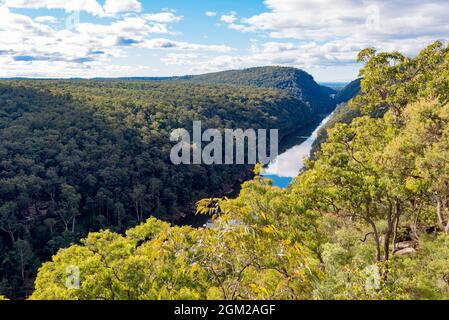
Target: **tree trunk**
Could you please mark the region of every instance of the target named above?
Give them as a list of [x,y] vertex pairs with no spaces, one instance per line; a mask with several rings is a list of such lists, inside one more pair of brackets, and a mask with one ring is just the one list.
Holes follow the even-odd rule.
[[397,215],[394,225],[393,234],[392,246],[393,254],[396,250],[396,247],[398,232],[399,223],[400,219],[400,215]]
[[375,224],[372,220],[367,218],[368,219],[366,219],[371,226],[373,231],[373,235],[375,240],[376,248],[376,261],[379,262],[381,261],[381,251],[380,240],[376,225]]
[[402,213],[402,207],[400,202],[398,201],[400,200],[396,200],[396,207],[394,220],[393,227],[393,232],[392,247],[392,251],[393,255],[396,249],[397,236],[399,224]]
[[16,241],[15,238],[14,233],[11,231],[7,231],[8,235],[9,235],[12,242],[12,245],[14,245]]
[[393,211],[393,207],[390,200],[389,201],[390,203],[388,211],[387,222],[388,224],[387,229],[385,233],[383,244],[383,253],[384,255],[383,260],[388,262],[389,258],[390,244],[390,239],[392,235],[394,226],[393,227],[394,222]]
[[439,223],[442,229],[443,228],[444,230],[445,226],[445,223],[441,213],[441,207],[442,205],[441,200],[438,196],[436,200],[437,204],[436,207],[436,211]]
[[387,231],[386,235],[385,233],[384,246],[384,256],[383,260],[386,261],[390,260],[389,259],[390,247],[390,243],[391,231]]
[[22,281],[26,280],[25,279],[24,261],[24,257],[23,248],[20,248],[20,254],[19,252],[20,257],[21,267],[21,273]]
[[140,222],[139,209],[139,204],[137,200],[135,201],[135,205],[136,213],[137,221]]
[[447,218],[447,222],[444,228],[444,230],[448,235],[449,233],[449,208],[447,208],[446,204],[443,204],[443,210],[445,214],[445,215]]

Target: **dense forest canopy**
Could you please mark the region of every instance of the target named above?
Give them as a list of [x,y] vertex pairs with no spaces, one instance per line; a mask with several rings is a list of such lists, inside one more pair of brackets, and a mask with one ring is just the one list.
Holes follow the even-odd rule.
[[121,232],[144,221],[151,216],[172,222],[195,212],[194,203],[204,197],[230,193],[252,175],[251,167],[230,165],[220,166],[173,166],[169,158],[172,145],[169,138],[170,132],[177,128],[192,128],[192,120],[201,120],[203,128],[279,128],[281,136],[315,118],[309,106],[290,94],[275,89],[176,82],[56,80],[52,81],[0,81],[0,293],[12,297],[24,297],[32,291],[35,272],[42,262],[47,260],[61,248],[77,242],[89,232],[104,229]]
[[[59,251],[50,262],[44,263],[39,272],[32,299],[345,299],[447,299],[449,295],[449,162],[449,48],[437,41],[422,51],[417,57],[409,58],[397,52],[387,53],[366,49],[360,53],[359,60],[364,62],[360,93],[350,104],[360,109],[361,114],[349,123],[336,124],[314,161],[310,161],[307,169],[287,191],[271,187],[270,181],[257,176],[254,181],[246,182],[237,199],[216,198],[199,201],[198,213],[215,215],[212,228],[173,227],[154,218],[122,235],[109,231],[92,233],[79,244]],[[78,266],[80,273],[80,287],[70,290],[64,285],[68,266]]]

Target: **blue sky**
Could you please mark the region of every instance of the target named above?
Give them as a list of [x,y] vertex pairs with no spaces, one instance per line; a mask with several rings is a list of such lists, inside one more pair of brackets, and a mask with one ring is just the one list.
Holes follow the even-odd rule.
[[397,50],[410,55],[416,54],[421,48],[437,39],[446,41],[449,34],[449,20],[446,16],[449,11],[449,0],[432,0],[428,1],[406,0],[383,1],[377,0],[244,0],[158,0],[0,0],[0,77],[24,76],[29,77],[77,77],[164,76],[193,74],[266,65],[281,65],[297,67],[309,72],[319,81],[335,82],[352,80],[357,76],[360,65],[354,64],[358,50],[371,46],[384,50]]

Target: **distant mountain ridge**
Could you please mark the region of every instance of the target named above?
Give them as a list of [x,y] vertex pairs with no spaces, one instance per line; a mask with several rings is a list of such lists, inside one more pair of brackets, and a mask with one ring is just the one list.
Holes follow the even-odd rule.
[[311,106],[313,113],[320,114],[325,114],[329,113],[335,108],[336,104],[329,94],[329,88],[323,89],[314,79],[311,75],[304,71],[296,68],[286,67],[267,66],[265,67],[257,67],[240,70],[232,70],[206,74],[193,76],[188,79],[190,81],[205,83],[234,84],[279,89],[287,91]]

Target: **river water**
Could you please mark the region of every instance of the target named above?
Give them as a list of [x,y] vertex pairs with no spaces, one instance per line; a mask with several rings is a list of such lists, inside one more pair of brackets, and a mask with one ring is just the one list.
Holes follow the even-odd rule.
[[[332,114],[323,119],[313,131],[310,136],[303,136],[305,131],[307,135],[307,129],[299,132],[293,137],[296,141],[296,144],[289,148],[284,152],[278,155],[267,167],[263,169],[262,175],[273,180],[273,185],[282,188],[288,187],[294,178],[298,176],[305,167],[305,159],[310,156],[313,144],[317,138],[319,130],[327,123],[332,115]],[[310,128],[308,132],[310,133]]]

